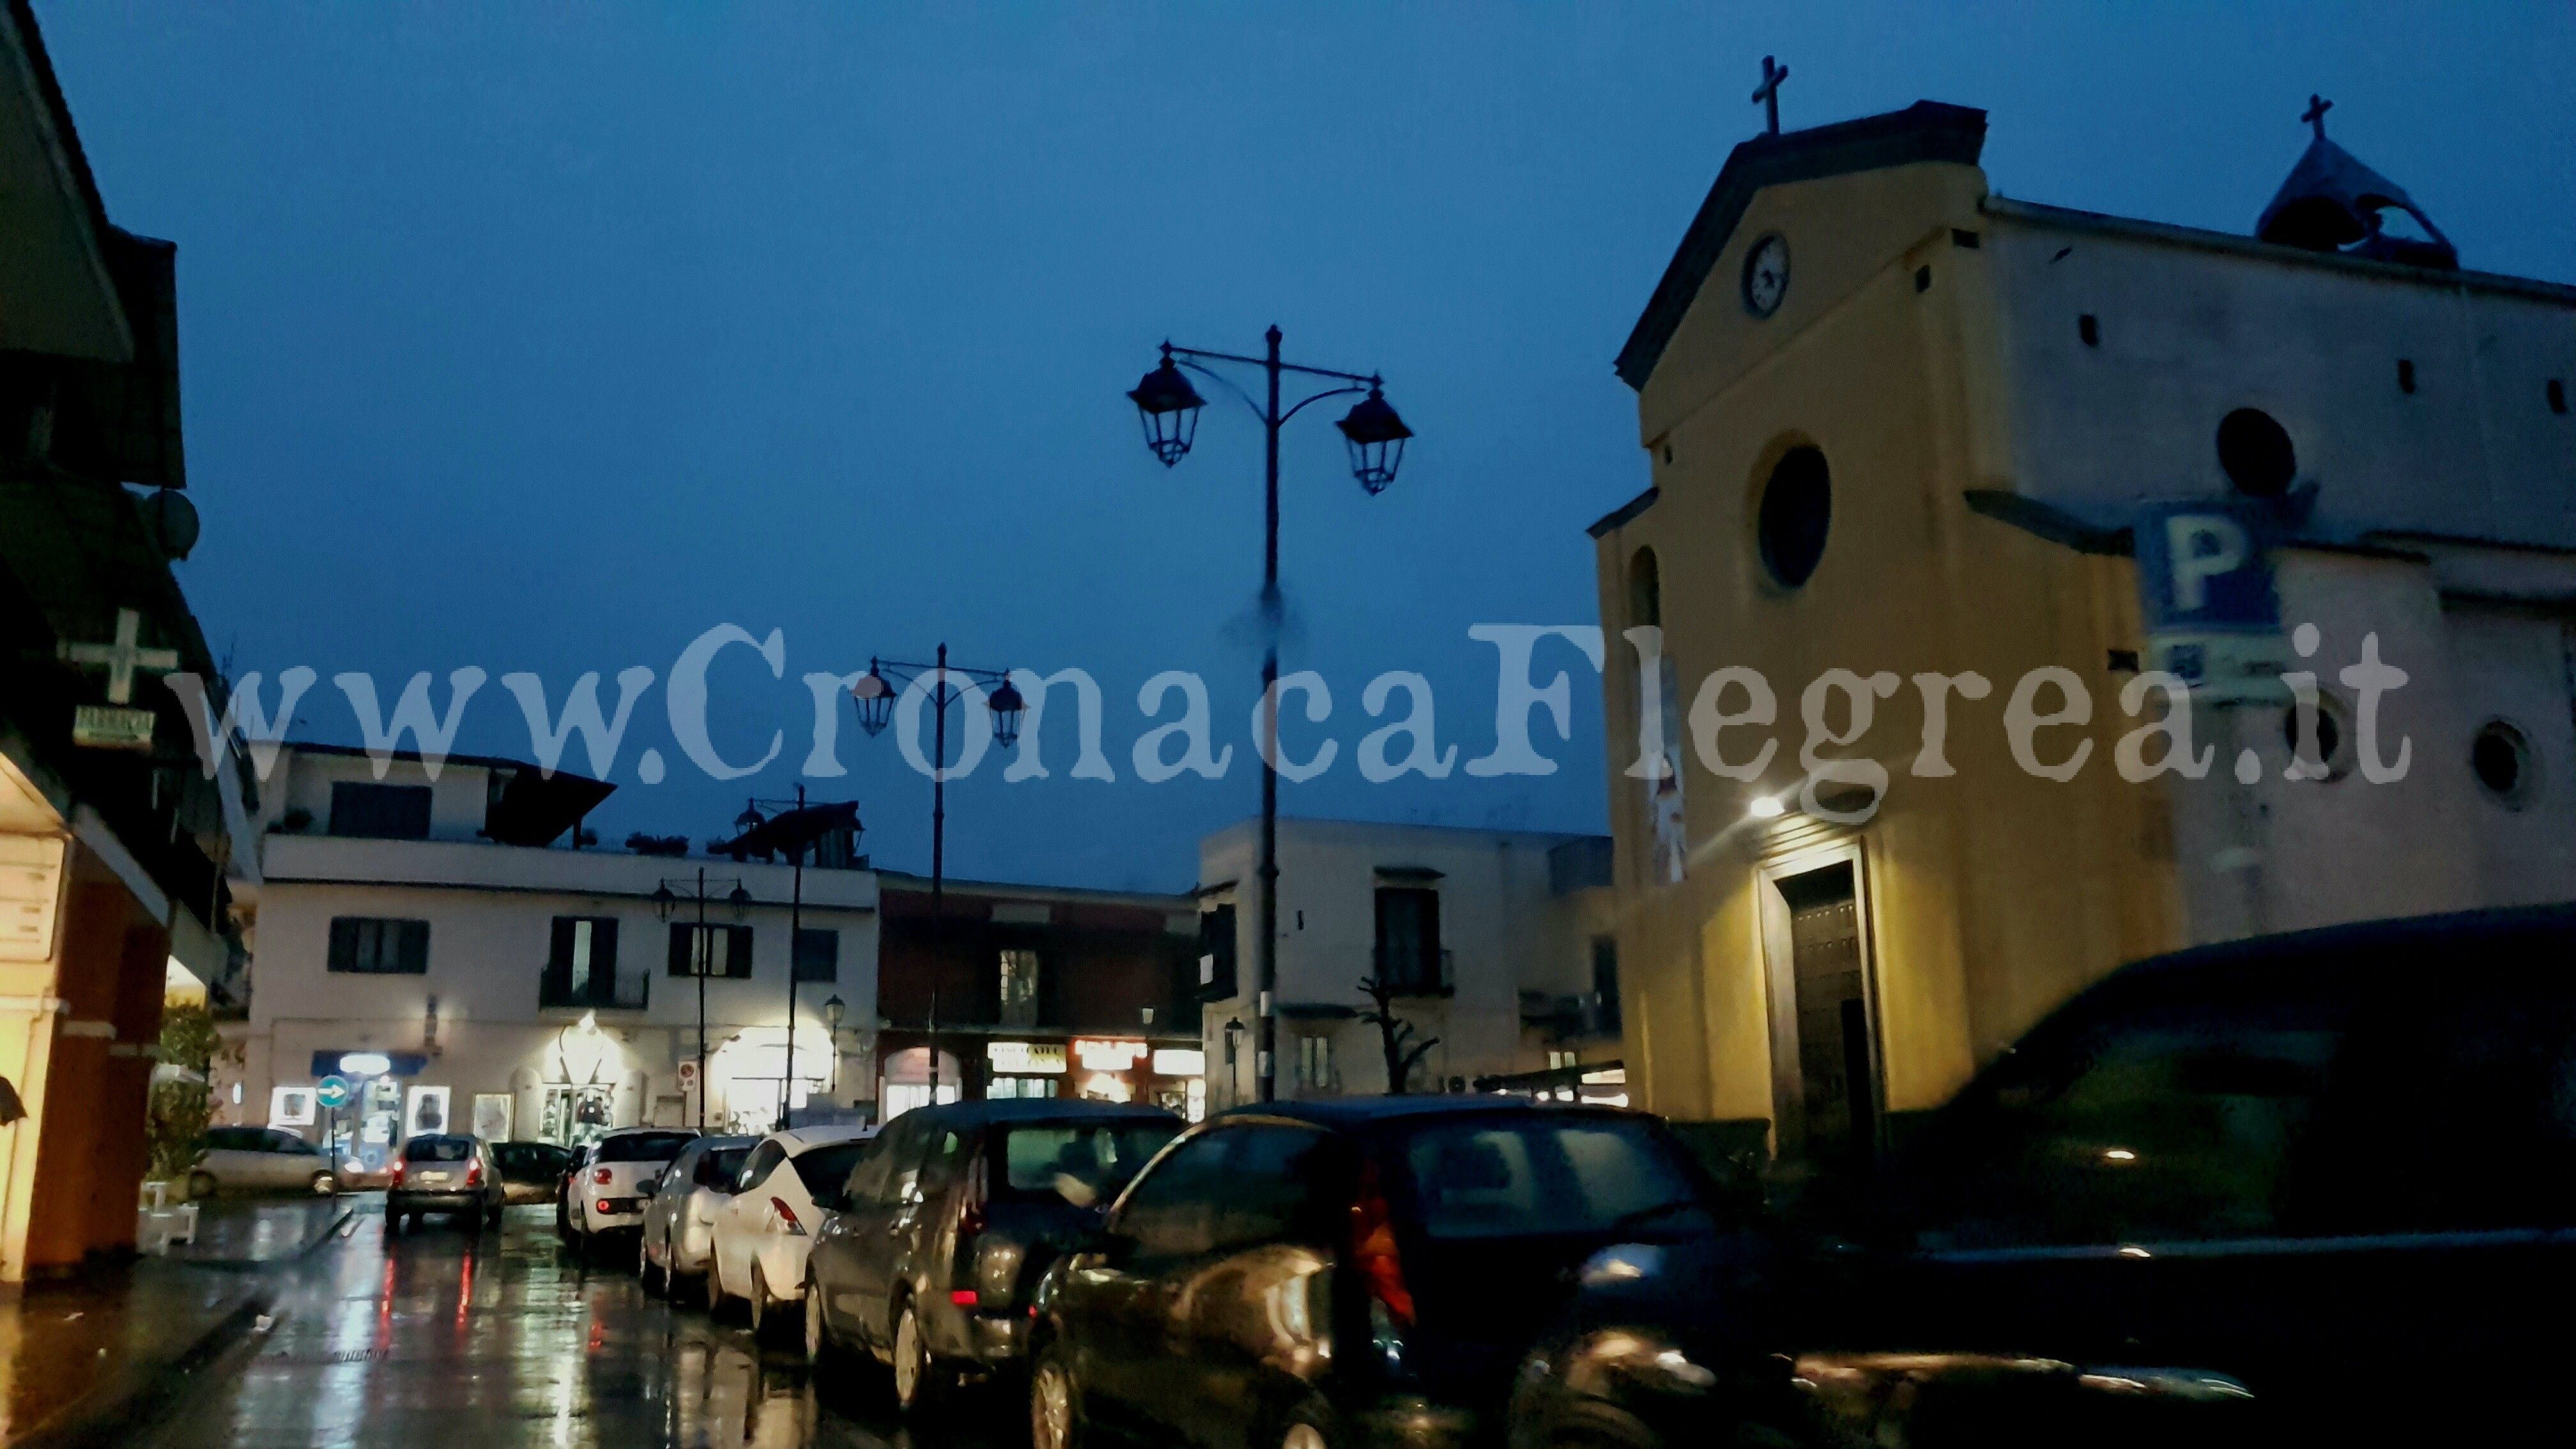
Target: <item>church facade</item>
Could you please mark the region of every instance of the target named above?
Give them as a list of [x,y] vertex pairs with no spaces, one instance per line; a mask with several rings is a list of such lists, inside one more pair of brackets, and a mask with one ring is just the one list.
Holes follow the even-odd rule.
[[[1980,166],[1984,113],[1925,102],[1900,112],[1744,142],[1729,159],[1622,354],[1653,487],[1594,526],[1602,618],[1615,648],[1605,680],[1630,1088],[1644,1106],[1782,1156],[1819,1157],[1882,1145],[2068,996],[2125,961],[2192,943],[2357,919],[2576,897],[2576,742],[2568,684],[2576,602],[2576,288],[2470,271],[2411,198],[2318,133],[2254,235],[2229,235],[2025,203],[1994,195]],[[2182,637],[2171,612],[2223,578],[2250,584],[2232,632]],[[2223,654],[2243,677],[2192,673]]]

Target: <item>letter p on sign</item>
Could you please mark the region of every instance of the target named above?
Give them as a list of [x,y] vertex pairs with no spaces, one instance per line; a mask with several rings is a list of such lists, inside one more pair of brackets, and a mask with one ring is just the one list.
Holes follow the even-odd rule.
[[2212,578],[2231,574],[2248,563],[2252,543],[2245,529],[2231,518],[2215,514],[2176,514],[2164,519],[2174,607],[2179,613],[2197,613],[2207,606],[2207,585]]

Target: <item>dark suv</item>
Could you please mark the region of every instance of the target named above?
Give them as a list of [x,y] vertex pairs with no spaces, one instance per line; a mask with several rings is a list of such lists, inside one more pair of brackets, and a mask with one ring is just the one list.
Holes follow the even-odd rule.
[[915,1109],[889,1122],[839,1187],[814,1193],[825,1215],[809,1254],[804,1298],[806,1351],[817,1361],[846,1343],[891,1361],[899,1406],[916,1410],[964,1373],[984,1375],[1023,1358],[1034,1286],[1058,1253],[1095,1231],[1103,1208],[1184,1125],[1161,1109],[1074,1100],[1000,1099]]
[[[2576,908],[2554,907],[2372,923],[2203,948],[2123,968],[2044,1021],[1972,1083],[1822,1231],[1794,1302],[1815,1310],[1803,1323],[1744,1287],[1738,1264],[1676,1260],[1588,1292],[1575,1321],[1531,1360],[1515,1401],[1514,1449],[1723,1443],[1747,1421],[1828,1444],[2552,1442],[2566,1433],[2552,1373],[2576,1348],[2565,1305],[2576,1288]],[[1783,1420],[1779,1388],[1801,1401]]]
[[1223,1115],[1177,1141],[1124,1193],[1097,1236],[1051,1270],[1040,1291],[1030,1416],[1037,1449],[1065,1449],[1093,1429],[1205,1449],[1393,1445],[1433,1449],[1490,1436],[1520,1355],[1571,1293],[1576,1269],[1612,1244],[1690,1243],[1725,1233],[1737,1211],[1658,1120],[1627,1112],[1472,1096],[1286,1102]]

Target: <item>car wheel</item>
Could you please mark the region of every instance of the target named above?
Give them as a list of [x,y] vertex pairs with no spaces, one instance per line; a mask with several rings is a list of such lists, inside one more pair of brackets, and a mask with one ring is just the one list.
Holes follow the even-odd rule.
[[337,1195],[338,1187],[336,1175],[327,1169],[314,1174],[309,1183],[310,1190],[314,1195],[326,1197]]
[[803,1289],[803,1349],[806,1362],[811,1366],[820,1367],[834,1354],[835,1348],[824,1312],[821,1289],[809,1274]]
[[745,1298],[748,1327],[756,1341],[763,1338],[765,1330],[775,1325],[769,1313],[770,1296],[762,1269],[756,1260],[751,1268],[751,1281]]
[[711,1317],[721,1317],[725,1309],[726,1297],[722,1284],[719,1260],[711,1253],[703,1281],[706,1310]]
[[1081,1449],[1082,1429],[1079,1397],[1066,1358],[1051,1345],[1040,1354],[1030,1381],[1030,1422],[1032,1449]]
[[897,1407],[906,1414],[926,1415],[936,1407],[938,1380],[937,1369],[913,1304],[908,1301],[903,1306],[896,1326],[893,1351],[893,1377]]
[[219,1189],[218,1180],[210,1173],[200,1171],[191,1173],[188,1179],[188,1192],[191,1199],[211,1198],[216,1195]]
[[646,1245],[639,1242],[637,1271],[641,1291],[648,1297],[660,1298],[668,1296],[671,1286],[671,1281],[667,1268],[657,1268]]
[[489,1226],[499,1228],[504,1224],[506,1205],[506,1201],[491,1204],[486,1213],[486,1220]]

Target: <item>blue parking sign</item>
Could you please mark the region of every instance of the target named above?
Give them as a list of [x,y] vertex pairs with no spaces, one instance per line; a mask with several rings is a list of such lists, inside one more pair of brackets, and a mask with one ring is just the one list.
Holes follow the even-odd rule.
[[2141,515],[2135,530],[2135,551],[2145,618],[2149,633],[2278,633],[2280,610],[2259,515],[2253,510],[2221,502],[2151,504]]
[[2150,505],[2141,511],[2134,531],[2138,586],[2152,669],[2177,676],[2210,703],[2265,703],[2288,699],[2288,689],[2277,676],[2289,664],[2261,511],[2254,507],[2214,500]]

